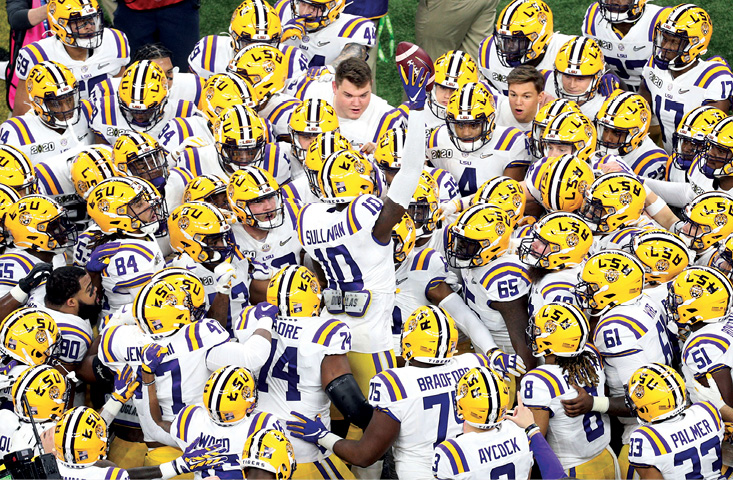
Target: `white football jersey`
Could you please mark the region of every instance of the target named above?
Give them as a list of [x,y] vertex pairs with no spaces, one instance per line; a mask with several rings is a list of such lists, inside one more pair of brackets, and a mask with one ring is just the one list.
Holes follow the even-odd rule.
[[19,80],[26,80],[33,66],[44,61],[52,60],[62,64],[69,68],[78,82],[81,99],[87,99],[96,84],[118,74],[130,61],[130,51],[126,35],[117,29],[105,28],[103,32],[101,45],[97,48],[84,60],[75,60],[70,57],[61,41],[54,36],[45,38],[25,46],[19,52],[15,70],[15,74]]
[[574,288],[578,282],[578,274],[582,270],[580,266],[554,271],[550,271],[540,279],[533,282],[531,287],[528,304],[528,310],[530,317],[534,314],[544,305],[550,302],[561,302],[571,304],[578,306],[576,298],[574,294]]
[[648,135],[635,150],[621,157],[624,161],[638,176],[647,178],[664,180],[666,175],[669,157],[665,151],[657,146]]
[[[330,427],[330,401],[324,390],[321,375],[321,365],[326,355],[343,355],[351,350],[351,333],[349,327],[339,320],[314,317],[293,317],[289,318],[278,318],[272,330],[272,348],[269,360],[258,373],[258,408],[273,414],[284,422],[296,419],[289,412],[296,411],[309,418],[314,418],[319,415],[326,426]],[[288,430],[287,435],[293,445],[296,461],[300,463],[312,463],[326,458],[330,452],[324,453],[318,446],[293,437]],[[253,330],[257,327],[252,325],[249,329]]]
[[39,308],[49,314],[54,319],[59,330],[61,344],[58,358],[65,363],[74,364],[80,364],[84,358],[92,342],[94,336],[90,322],[75,315],[66,313],[40,306]]
[[393,249],[391,240],[382,245],[374,237],[372,232],[384,203],[374,195],[364,194],[359,196],[340,212],[336,205],[322,203],[305,205],[298,216],[297,229],[299,240],[307,254],[320,264],[328,281],[327,290],[346,292],[369,292],[369,299],[363,316],[359,317],[341,314],[336,317],[344,320],[352,330],[354,352],[371,353],[390,350],[392,346],[391,327],[391,314],[394,306],[395,284],[395,273],[393,265]]
[[654,30],[663,12],[669,8],[647,3],[640,18],[634,22],[626,35],[621,36],[612,23],[606,20],[603,16],[597,0],[589,6],[586,12],[582,28],[584,36],[594,38],[603,52],[605,61],[610,71],[616,74],[632,92],[637,92],[641,83],[642,71],[652,54]]
[[[6,295],[22,279],[27,276],[35,265],[42,263],[40,259],[31,254],[27,250],[10,247],[0,257],[0,272],[2,272],[0,279],[0,297]],[[39,286],[32,290],[26,305],[32,307],[45,305],[44,300],[46,289],[44,280]],[[66,264],[64,255],[59,253],[54,256],[51,262],[55,268],[67,265]]]
[[451,173],[447,170],[440,168],[430,168],[425,166],[423,170],[428,171],[434,178],[438,186],[438,196],[439,203],[445,203],[460,196],[457,182]]
[[[204,80],[215,74],[225,73],[230,62],[235,56],[233,41],[229,35],[207,35],[197,42],[188,58],[189,67],[191,71]],[[294,46],[288,45],[279,45],[279,49],[285,57],[285,62],[288,66],[287,79],[295,78],[308,69],[308,60],[302,50]]]
[[684,374],[688,392],[692,400],[699,400],[694,387],[693,379],[704,378],[707,373],[711,373],[724,368],[729,368],[733,363],[733,351],[730,347],[733,340],[733,320],[728,320],[710,324],[706,324],[701,328],[690,335],[684,345],[682,352],[682,370]]
[[[25,449],[32,449],[35,456],[42,453],[38,447],[34,432],[34,428],[31,423],[19,419],[19,428],[13,433],[10,444],[10,451],[13,452]],[[55,428],[56,422],[52,421],[45,421],[43,422],[35,422],[35,428],[39,435],[42,435],[46,430]]]
[[215,475],[221,479],[242,478],[241,457],[247,439],[256,432],[262,430],[276,429],[282,432],[283,429],[275,416],[258,409],[237,423],[225,426],[215,424],[202,403],[188,405],[176,415],[171,424],[170,433],[180,448],[184,450],[194,444],[203,448],[223,447],[223,451],[219,454],[225,458],[223,463],[214,468],[193,473],[196,480]]
[[[590,411],[582,416],[568,417],[561,401],[577,398],[577,392],[569,382],[566,374],[561,366],[545,364],[532,370],[521,379],[521,393],[522,401],[526,407],[548,410],[550,414],[547,436],[548,443],[557,456],[566,471],[592,459],[602,452],[609,444],[611,436],[610,421],[608,415]],[[597,386],[579,385],[591,395],[604,395],[605,375],[598,352],[592,347],[588,345],[585,350],[592,355],[594,368],[599,380]]]
[[213,134],[208,125],[208,118],[199,115],[186,118],[177,117],[170,120],[163,128],[158,136],[158,143],[169,152],[180,152],[184,143],[189,138],[196,137],[202,140],[206,145],[214,145],[215,142]]
[[[12,388],[16,380],[22,372],[31,367],[28,366],[13,360],[14,363],[4,364],[0,369],[0,402],[12,402]],[[5,357],[10,361],[11,361],[9,357]],[[8,368],[11,364],[12,366]]]
[[290,140],[289,120],[294,110],[298,107],[302,101],[285,93],[274,93],[264,106],[257,112],[260,117],[270,122],[274,134],[277,140],[281,136]]
[[10,447],[11,440],[14,434],[20,427],[20,419],[12,410],[6,409],[0,409],[0,457],[11,452]]
[[427,158],[433,166],[446,170],[457,180],[460,195],[464,197],[474,194],[483,183],[493,178],[504,174],[505,169],[513,167],[530,166],[530,156],[526,149],[525,136],[521,131],[515,128],[496,126],[489,142],[476,151],[469,153],[462,152],[455,145],[449,134],[447,126],[443,126],[431,132],[428,142]]
[[[505,78],[514,68],[504,66],[499,58],[494,37],[491,35],[482,41],[479,46],[478,59],[479,70],[492,87],[503,95],[508,95],[508,84]],[[564,44],[574,37],[556,32],[553,33],[548,42],[543,56],[541,60],[536,66],[537,70],[553,70],[556,56],[559,51]]]
[[685,113],[697,107],[712,102],[729,99],[733,93],[733,75],[728,66],[715,60],[700,60],[688,71],[674,79],[669,70],[663,70],[655,66],[652,58],[644,67],[642,80],[648,88],[652,98],[651,106],[660,123],[665,151],[673,152],[672,136]]
[[129,480],[129,475],[126,470],[118,467],[100,467],[93,464],[84,466],[76,466],[73,468],[66,466],[58,460],[57,464],[61,478],[64,480],[97,480],[101,479],[110,480]]
[[0,142],[16,147],[24,153],[31,161],[35,165],[43,161],[50,161],[56,158],[61,154],[93,144],[95,139],[88,120],[91,110],[91,104],[82,100],[77,122],[69,126],[61,133],[46,126],[32,109],[24,115],[13,117],[0,124]]
[[631,467],[645,468],[654,467],[659,471],[664,479],[697,478],[711,480],[720,478],[722,465],[721,444],[724,434],[724,426],[717,408],[708,402],[700,402],[692,405],[682,413],[668,420],[638,427],[631,435],[628,458]]
[[453,439],[446,440],[436,446],[433,467],[433,474],[436,479],[477,480],[492,478],[523,479],[528,478],[534,463],[533,455],[529,447],[529,441],[523,429],[510,421],[503,421],[496,427],[484,432],[474,432],[464,433]]
[[445,440],[457,437],[462,431],[462,420],[457,417],[455,409],[455,395],[456,385],[462,376],[472,368],[479,366],[489,367],[489,360],[485,355],[467,353],[452,358],[447,364],[423,368],[411,366],[387,369],[374,376],[370,383],[369,402],[377,410],[388,415],[400,424],[400,433],[392,446],[398,478],[425,479],[432,477],[433,449]]

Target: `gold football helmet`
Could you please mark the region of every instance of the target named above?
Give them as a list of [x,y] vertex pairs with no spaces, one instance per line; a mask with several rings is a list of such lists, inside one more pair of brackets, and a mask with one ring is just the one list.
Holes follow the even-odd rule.
[[616,89],[604,102],[595,119],[595,124],[597,131],[597,143],[598,151],[604,154],[626,155],[635,150],[647,136],[651,120],[651,110],[645,99],[640,95]]
[[646,198],[646,193],[642,183],[634,176],[620,171],[603,175],[596,179],[585,192],[585,197],[579,213],[583,217],[594,232],[605,234],[615,231],[625,226],[630,226],[637,221],[643,212]]
[[[575,37],[564,44],[559,51],[555,59],[554,77],[556,94],[557,98],[564,98],[576,101],[579,105],[590,100],[596,95],[601,79],[606,71],[606,67],[603,52],[594,38],[584,37]],[[578,93],[569,92],[563,84],[563,76],[571,77],[592,78],[585,91]]]
[[478,150],[489,142],[495,127],[495,100],[488,88],[481,83],[465,83],[451,95],[446,111],[446,121],[450,138],[456,148],[465,153],[473,152]]
[[256,165],[262,161],[267,141],[267,130],[261,117],[251,108],[241,105],[236,105],[222,112],[221,117],[215,127],[214,137],[220,166],[225,173],[232,174],[237,170],[250,165]]
[[[36,422],[55,421],[59,419],[65,410],[68,393],[68,387],[66,379],[57,369],[47,365],[36,365],[24,370],[15,381],[12,387],[11,394],[16,415],[26,422],[30,422],[30,416]],[[27,401],[27,407],[23,401],[23,396]]]
[[50,0],[47,5],[47,19],[49,28],[53,33],[63,44],[73,47],[88,49],[94,49],[101,46],[104,26],[102,11],[97,0]]
[[113,158],[116,169],[126,175],[138,177],[148,181],[160,190],[165,186],[169,174],[168,163],[165,151],[154,137],[144,132],[133,132],[118,137],[113,148]]
[[690,264],[690,254],[684,242],[678,235],[661,228],[653,228],[644,230],[632,238],[630,248],[631,252],[643,263],[645,271],[645,284],[651,286],[667,282],[673,279]]
[[684,380],[672,367],[657,363],[653,363],[637,369],[628,381],[626,392],[626,403],[629,408],[642,424],[658,422],[674,417],[686,409],[686,389]]
[[315,197],[320,197],[321,193],[320,186],[318,178],[325,162],[332,154],[342,150],[351,150],[351,144],[345,137],[338,132],[334,131],[330,132],[326,132],[315,137],[306,154],[304,166],[304,170],[308,180],[310,190]]
[[283,268],[271,279],[267,289],[267,302],[278,307],[278,316],[283,318],[304,317],[314,317],[319,315],[321,308],[321,292],[317,277],[307,267],[291,265]]
[[202,174],[189,182],[184,191],[183,200],[185,203],[195,201],[207,202],[216,207],[226,216],[232,215],[231,208],[228,202],[227,193],[228,181],[216,175],[210,174]]
[[124,118],[133,130],[145,132],[150,131],[163,120],[165,110],[168,100],[168,81],[161,67],[152,60],[140,60],[127,67],[121,79],[117,94],[119,106]]
[[403,127],[399,126],[384,132],[379,138],[374,154],[374,158],[379,168],[387,173],[396,174],[402,166],[402,159],[404,155],[404,145],[408,131]]
[[86,199],[88,192],[101,181],[120,175],[114,163],[112,148],[106,145],[94,145],[84,148],[81,152],[76,155],[71,166],[71,176],[74,187],[78,195],[84,199]]
[[231,366],[225,366],[213,372],[205,384],[203,394],[203,403],[210,417],[215,424],[222,426],[231,426],[240,422],[255,410],[257,403],[257,390],[254,377],[249,370],[243,367]]
[[16,202],[20,200],[20,197],[16,191],[12,188],[0,183],[0,247],[7,246],[9,235],[4,225],[6,213],[11,206]]
[[680,324],[713,323],[723,320],[733,311],[733,286],[728,278],[715,268],[703,266],[690,266],[679,274],[668,286],[668,297],[665,306],[668,318]]
[[733,280],[733,234],[731,234],[723,241],[719,242],[715,253],[711,257],[708,262],[708,266],[716,268],[729,278]]
[[58,461],[71,468],[87,465],[91,465],[100,460],[106,460],[108,440],[108,431],[106,422],[94,409],[84,406],[79,406],[66,411],[55,426],[54,439],[55,453]]
[[[209,129],[214,133],[216,124],[220,118],[223,111],[236,105],[244,105],[251,108],[256,108],[258,102],[254,89],[249,82],[238,75],[229,72],[213,75],[207,80],[198,104],[198,108],[207,116]],[[251,2],[254,0],[245,0],[245,3]]]
[[517,252],[521,261],[529,266],[553,270],[560,270],[577,266],[582,263],[588,253],[593,242],[593,236],[591,230],[583,219],[573,213],[555,212],[544,216],[532,226],[531,233],[522,239]]
[[513,68],[536,59],[544,54],[553,32],[553,13],[545,2],[541,0],[514,0],[507,5],[498,16],[494,33],[499,60],[506,67]]
[[236,54],[227,67],[227,71],[237,74],[248,81],[253,86],[258,103],[258,109],[262,109],[273,95],[283,90],[288,72],[288,66],[287,61],[283,53],[274,46],[256,43],[245,47]]
[[260,469],[274,474],[277,480],[290,480],[296,468],[296,461],[292,445],[286,436],[282,432],[273,429],[269,430],[261,429],[252,434],[246,441],[242,455],[241,464],[245,477],[249,468]]
[[234,10],[229,27],[229,34],[232,39],[235,54],[252,43],[259,43],[271,45],[277,47],[280,41],[282,27],[280,19],[274,9],[265,0],[245,0]]
[[255,166],[248,166],[237,171],[230,177],[227,189],[227,194],[230,207],[242,224],[266,230],[270,230],[283,225],[285,218],[285,208],[280,187],[273,177],[267,172]]
[[135,321],[141,330],[147,335],[156,340],[170,336],[185,326],[194,322],[191,311],[192,305],[191,298],[187,291],[176,287],[165,280],[159,280],[155,282],[150,282],[143,286],[137,294],[133,304]]
[[37,180],[34,170],[33,165],[25,154],[15,147],[4,144],[0,144],[0,184],[10,187],[21,197],[32,194],[38,193]]
[[345,0],[294,0],[290,3],[293,18],[302,22],[307,32],[315,32],[331,24],[338,18],[345,8],[346,4]]
[[703,152],[707,135],[710,134],[718,123],[727,116],[723,111],[711,106],[700,106],[691,110],[685,114],[673,135],[672,139],[673,143],[673,152],[672,156],[676,167],[687,172],[692,164],[695,157]]
[[0,353],[6,355],[23,364],[31,366],[46,363],[55,357],[60,346],[61,335],[55,322],[49,314],[36,308],[28,307],[21,307],[10,314],[0,324]]
[[434,179],[428,172],[423,171],[407,211],[415,224],[417,239],[429,238],[435,230],[440,219],[439,204],[439,196]]
[[550,211],[575,212],[582,207],[584,195],[595,179],[593,171],[588,163],[574,155],[564,155],[548,159],[546,167],[540,178],[540,191],[543,206]]
[[490,204],[478,204],[462,212],[454,222],[445,229],[445,251],[447,263],[454,268],[471,268],[483,266],[504,254],[508,250],[512,231],[511,220],[508,214],[501,208]]
[[512,401],[510,396],[509,389],[502,376],[492,369],[480,366],[471,369],[463,375],[456,385],[456,393],[455,400],[457,418],[462,419],[470,425],[480,429],[490,429],[502,422]]
[[394,226],[391,234],[394,251],[394,260],[395,266],[401,265],[411,253],[415,246],[416,238],[416,230],[414,222],[407,212],[405,213],[399,223]]
[[585,315],[579,308],[572,304],[559,302],[551,302],[542,306],[530,320],[527,329],[527,334],[530,340],[530,347],[535,357],[543,357],[551,354],[560,357],[575,357],[582,354],[590,334],[590,328],[589,323]]
[[204,202],[187,202],[173,210],[168,220],[168,229],[171,247],[174,251],[188,254],[196,263],[212,263],[217,264],[231,257],[234,250],[235,244],[231,227],[225,216],[216,207]]
[[318,176],[320,191],[319,199],[326,203],[348,203],[362,194],[373,194],[375,187],[374,171],[371,162],[364,157],[360,152],[353,150],[342,150],[331,155],[325,162]]
[[457,349],[458,333],[453,318],[440,307],[432,305],[418,307],[404,323],[401,339],[402,357],[408,362],[412,360],[433,364],[444,364],[450,361]]
[[115,177],[100,182],[87,193],[87,211],[89,215],[106,235],[121,233],[136,237],[144,237],[155,234],[160,235],[165,234],[166,228],[166,221],[168,214],[165,201],[152,185],[136,177]]
[[644,12],[646,0],[632,0],[621,3],[617,3],[611,0],[599,0],[598,4],[602,17],[612,24],[627,23],[636,23]]
[[655,65],[660,69],[678,71],[685,69],[707,52],[712,36],[713,27],[711,18],[705,10],[693,4],[681,4],[662,13],[658,22],[654,28],[652,57]]
[[506,211],[510,218],[512,228],[516,227],[518,221],[523,218],[526,204],[526,199],[524,191],[520,183],[515,180],[505,176],[499,176],[485,182],[480,186],[471,201],[471,205],[490,203],[501,208]]
[[532,122],[532,127],[529,133],[528,144],[528,148],[530,152],[537,160],[544,156],[543,149],[541,142],[542,136],[547,126],[552,119],[561,114],[571,112],[582,113],[579,107],[574,101],[561,98],[550,101],[540,108]]
[[733,175],[733,117],[726,117],[718,122],[713,128],[711,132],[706,136],[700,160],[697,164],[701,172],[707,177],[713,179]]
[[150,279],[150,283],[163,280],[169,283],[178,289],[185,290],[189,295],[191,299],[191,315],[195,322],[204,318],[209,309],[208,300],[203,283],[200,278],[191,271],[186,268],[178,267],[166,267],[153,275]]
[[693,250],[701,252],[726,238],[733,232],[733,197],[724,191],[714,191],[701,194],[688,204],[681,213],[681,221],[676,223],[673,228],[674,232],[687,241]]
[[[450,50],[438,58],[434,63],[435,77],[434,84],[449,90],[454,91],[458,89],[466,83],[476,83],[479,81],[478,72],[478,68],[473,58],[467,53],[460,50]],[[430,109],[437,118],[445,120],[446,116],[446,106],[442,105],[436,96],[436,90],[434,87],[428,95],[427,102]]]
[[338,118],[334,109],[328,102],[322,99],[306,99],[294,109],[291,115],[289,123],[289,127],[292,143],[292,150],[293,154],[301,163],[305,161],[306,154],[311,144],[317,135],[329,131],[338,131],[339,127]]
[[644,282],[644,268],[641,262],[635,257],[621,250],[607,250],[595,254],[586,261],[578,275],[578,283],[574,292],[580,308],[592,310],[595,315],[603,315],[608,309],[637,297],[642,293]]
[[32,108],[41,121],[48,127],[54,129],[64,129],[78,122],[80,109],[80,102],[78,82],[69,68],[62,64],[52,61],[45,61],[32,66],[26,81],[26,87]]
[[76,225],[69,220],[67,210],[55,201],[45,196],[36,194],[23,197],[8,208],[6,212],[4,225],[6,230],[12,237],[14,246],[18,248],[49,252],[63,250],[76,244],[78,235]]
[[567,154],[574,154],[581,160],[589,163],[591,157],[596,150],[597,136],[596,130],[592,122],[582,113],[569,112],[556,115],[549,123],[543,132],[540,140],[544,156],[552,157]]

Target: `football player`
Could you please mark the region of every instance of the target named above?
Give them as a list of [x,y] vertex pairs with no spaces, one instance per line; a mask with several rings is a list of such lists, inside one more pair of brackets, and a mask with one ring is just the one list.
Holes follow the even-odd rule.
[[32,110],[7,120],[0,127],[0,142],[10,144],[23,152],[36,164],[40,161],[53,158],[64,152],[80,148],[94,143],[94,136],[88,120],[91,114],[91,106],[88,101],[79,99],[79,84],[69,68],[55,61],[43,61],[33,66],[28,75],[28,82],[22,82],[27,90],[28,103],[32,106]]
[[702,105],[709,105],[727,112],[730,106],[730,99],[733,88],[733,75],[727,65],[716,59],[702,60],[701,56],[707,51],[712,35],[712,20],[704,9],[692,4],[681,4],[676,7],[664,10],[654,28],[652,57],[644,67],[642,75],[642,81],[639,92],[651,106],[659,121],[665,150],[670,153],[673,151],[672,137],[685,113]]
[[434,63],[435,78],[433,88],[428,97],[428,103],[432,115],[426,115],[426,131],[431,130],[445,124],[446,114],[446,108],[452,94],[466,83],[475,83],[479,81],[478,74],[478,68],[473,58],[467,53],[460,50],[451,50],[438,58]]
[[591,411],[583,416],[567,416],[561,400],[577,397],[576,391],[581,389],[593,395],[604,391],[606,377],[598,350],[587,343],[590,335],[590,326],[583,312],[574,305],[558,302],[551,302],[541,306],[529,323],[527,331],[533,355],[544,358],[544,364],[529,372],[522,378],[521,387],[522,403],[533,410],[535,420],[570,477],[593,479],[601,478],[610,479],[619,478],[618,464],[609,444],[611,436],[609,415]]
[[585,193],[595,179],[594,173],[590,165],[576,155],[566,154],[556,157],[545,157],[534,163],[528,170],[524,184],[525,196],[539,204],[549,212],[558,212],[577,213],[582,206]]
[[681,220],[674,225],[673,231],[680,236],[695,254],[694,265],[706,265],[715,252],[720,242],[724,241],[733,231],[733,225],[729,222],[722,222],[721,218],[727,218],[729,208],[733,208],[733,197],[725,192],[708,192],[700,195],[688,204],[680,214]]
[[[549,101],[539,109],[532,122],[531,129],[527,132],[528,138],[528,149],[532,156],[532,161],[535,162],[545,156],[541,142],[542,136],[547,126],[552,119],[561,114],[569,112],[582,113],[577,105],[574,101],[560,98]],[[595,145],[590,152],[595,151]]]
[[621,2],[615,2],[608,0],[599,0],[591,4],[587,9],[582,27],[583,35],[594,39],[600,47],[609,70],[616,74],[623,83],[621,87],[632,92],[638,92],[642,79],[642,70],[648,61],[652,51],[655,29],[667,7],[651,4],[647,4],[647,0],[632,0]]
[[304,175],[304,163],[310,146],[318,135],[327,132],[339,132],[339,123],[335,110],[324,99],[306,99],[296,107],[291,116],[289,123],[290,139],[292,145],[288,156],[291,168],[293,182]]
[[461,419],[457,417],[453,398],[459,378],[472,368],[480,366],[489,367],[489,359],[483,355],[469,353],[453,357],[457,347],[458,335],[453,318],[437,306],[421,306],[405,321],[402,339],[402,356],[407,362],[406,367],[386,369],[371,379],[369,401],[374,408],[373,416],[360,441],[342,439],[329,431],[318,417],[314,420],[297,412],[292,413],[298,420],[288,421],[286,425],[292,436],[327,448],[352,464],[365,467],[374,464],[392,445],[397,475],[401,478],[430,478],[433,459],[433,447],[444,440],[454,438],[461,433]]
[[498,17],[494,34],[481,42],[479,49],[479,69],[488,82],[503,95],[508,95],[507,77],[512,69],[524,64],[533,66],[539,70],[551,70],[554,66],[555,58],[562,45],[569,40],[570,36],[554,32],[553,14],[548,5],[542,0],[513,0],[502,11]]
[[[631,435],[631,445],[628,452],[628,461],[640,478],[662,478],[669,479],[692,475],[707,479],[719,478],[722,464],[721,445],[725,429],[718,410],[714,405],[708,402],[695,403],[688,407],[684,381],[676,371],[664,364],[650,363],[636,370],[628,380],[628,387],[624,389],[629,403],[641,424]],[[682,435],[695,441],[690,442],[674,442]],[[690,457],[697,460],[692,462],[674,460]]]
[[579,212],[580,216],[585,220],[595,235],[606,241],[610,240],[610,234],[624,227],[633,226],[641,226],[650,220],[643,215],[646,193],[643,185],[634,175],[623,172],[602,174],[586,189],[582,205]]
[[522,180],[530,160],[525,145],[523,132],[515,128],[496,126],[494,99],[488,89],[481,83],[467,83],[453,93],[448,104],[447,110],[446,124],[432,131],[429,136],[427,158],[433,166],[447,170],[457,180],[461,196],[468,196],[475,193],[479,185],[496,176],[505,175],[518,180]]
[[[19,197],[15,201],[27,195],[38,193],[38,181],[34,171],[34,167],[27,155],[17,148],[10,145],[0,144],[0,184],[13,190],[14,196]],[[7,207],[5,199],[3,199],[2,206]]]
[[[687,183],[688,172],[696,156],[702,153],[707,135],[711,133],[716,125],[728,115],[713,106],[699,106],[685,114],[673,135],[673,151],[670,157],[670,162],[664,179],[670,182]],[[651,186],[656,189],[656,183]],[[658,194],[664,192],[660,190]]]
[[97,0],[48,1],[47,8],[47,24],[53,35],[27,45],[21,49],[18,55],[15,74],[18,79],[13,115],[20,115],[28,111],[29,90],[26,84],[31,70],[36,64],[52,59],[68,67],[79,83],[79,95],[84,99],[88,98],[96,84],[110,77],[118,76],[129,62],[130,56],[129,46],[125,34],[118,30],[104,27],[102,11]]
[[247,439],[241,460],[242,472],[246,478],[257,478],[290,480],[296,468],[296,464],[293,447],[287,437],[278,430],[261,430],[254,433]]

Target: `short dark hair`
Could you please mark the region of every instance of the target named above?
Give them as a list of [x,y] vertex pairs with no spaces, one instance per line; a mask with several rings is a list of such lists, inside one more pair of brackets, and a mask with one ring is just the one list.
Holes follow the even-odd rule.
[[150,43],[144,45],[137,49],[131,61],[134,62],[144,60],[153,60],[163,58],[172,58],[172,51],[160,42]]
[[335,81],[337,86],[340,86],[343,80],[347,80],[359,88],[363,87],[372,82],[372,74],[371,69],[365,60],[363,60],[357,57],[350,57],[340,62],[335,73]]
[[46,289],[45,302],[51,305],[59,306],[64,304],[67,300],[75,295],[81,290],[80,279],[87,274],[86,269],[76,266],[63,266],[53,270],[46,283]]
[[516,84],[532,83],[536,89],[537,93],[541,93],[545,87],[545,78],[536,68],[530,65],[522,65],[513,69],[507,76],[507,83],[509,86]]

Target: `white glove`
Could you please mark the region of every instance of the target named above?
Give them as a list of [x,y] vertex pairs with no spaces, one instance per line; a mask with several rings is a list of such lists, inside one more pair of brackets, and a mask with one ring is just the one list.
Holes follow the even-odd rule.
[[235,270],[234,266],[227,262],[223,262],[214,269],[214,274],[216,282],[215,286],[215,290],[219,293],[227,295],[231,292],[232,284],[232,280],[236,278]]
[[711,403],[719,410],[727,404],[724,401],[715,381],[708,373],[707,380],[710,387],[706,387],[694,379],[694,388],[700,400],[707,401]]
[[441,218],[445,219],[449,217],[458,211],[459,207],[462,206],[460,198],[455,199],[439,204],[439,211]]

